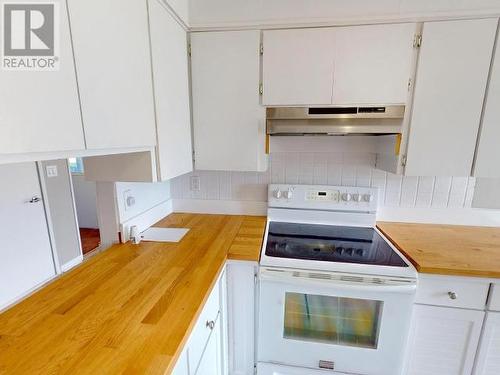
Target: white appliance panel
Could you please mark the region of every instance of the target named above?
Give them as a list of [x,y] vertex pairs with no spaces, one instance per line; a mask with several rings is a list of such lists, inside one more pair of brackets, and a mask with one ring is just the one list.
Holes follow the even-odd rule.
[[[311,273],[305,270],[300,277],[295,270],[270,271],[261,267],[260,278],[260,300],[258,350],[258,362],[285,364],[312,369],[319,369],[320,361],[332,364],[335,371],[345,371],[351,373],[379,375],[396,375],[401,373],[406,342],[410,319],[401,319],[411,315],[417,281],[406,280],[399,283],[377,278],[381,283],[366,278],[362,281],[353,281],[361,278],[355,275],[343,275],[341,280],[328,280],[329,275],[325,273]],[[301,306],[297,307],[297,301],[305,300],[307,307]],[[336,322],[336,326],[331,326],[331,322]],[[333,318],[324,319],[326,315]]]

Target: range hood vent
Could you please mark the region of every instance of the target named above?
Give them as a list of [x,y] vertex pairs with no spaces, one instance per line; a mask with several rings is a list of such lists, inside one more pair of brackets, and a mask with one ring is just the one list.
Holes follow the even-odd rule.
[[405,105],[398,105],[384,106],[379,105],[375,106],[341,106],[319,107],[268,107],[266,112],[267,124],[267,135],[292,135],[315,134],[340,135],[360,134],[369,135],[383,135],[400,133],[405,111]]

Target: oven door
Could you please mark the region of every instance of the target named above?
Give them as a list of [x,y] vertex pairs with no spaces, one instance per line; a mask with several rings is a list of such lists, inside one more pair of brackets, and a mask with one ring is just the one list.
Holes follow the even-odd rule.
[[416,287],[416,280],[355,275],[273,268],[261,268],[259,275],[260,285],[258,347],[258,361],[317,369],[323,369],[360,374],[381,375],[401,374]]

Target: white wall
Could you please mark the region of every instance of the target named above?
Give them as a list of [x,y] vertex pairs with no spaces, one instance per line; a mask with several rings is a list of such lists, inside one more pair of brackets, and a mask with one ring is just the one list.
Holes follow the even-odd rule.
[[500,179],[478,178],[477,180],[475,192],[474,197],[472,204],[473,207],[479,208],[500,209]]
[[331,24],[342,23],[374,22],[385,20],[431,19],[436,17],[457,16],[467,16],[500,13],[500,2],[496,0],[437,0],[356,0],[252,0],[190,0],[189,21],[191,27],[211,27],[245,25],[275,25],[325,23]]
[[[71,190],[71,182],[67,159],[54,160],[41,162],[42,167],[43,179],[46,191],[48,203],[48,209],[55,242],[55,246],[60,264],[64,269],[64,265],[82,256],[79,234],[75,216],[73,196]],[[53,177],[48,177],[46,171],[47,166],[53,166],[57,167],[57,176]]]
[[84,175],[74,174],[72,177],[76,208],[77,212],[78,222],[80,228],[99,228],[97,217],[96,194],[96,182],[90,181],[86,181]]
[[168,4],[182,21],[188,26],[189,26],[189,0],[158,0],[156,1],[162,2],[162,1]]
[[[380,206],[398,207],[455,208],[470,207],[474,191],[475,179],[467,177],[403,177],[375,169],[376,159],[376,143],[374,137],[271,137],[271,151],[268,171],[263,173],[251,172],[234,172],[196,171],[172,180],[171,192],[174,199],[224,200],[235,201],[250,201],[265,202],[267,198],[267,183],[306,184],[321,184],[351,186],[365,186],[378,187],[380,191]],[[190,178],[193,174],[200,177],[200,191],[190,191]]]
[[[300,184],[320,184],[350,186],[371,186],[380,188],[380,206],[398,207],[455,208],[470,207],[476,179],[465,177],[403,177],[375,169],[375,154],[369,153],[271,153],[270,158],[270,169],[265,173],[249,172],[196,171],[172,180],[172,199],[226,200],[235,201],[250,201],[265,202],[267,198],[267,183]],[[193,174],[200,177],[200,191],[190,191],[190,178]]]
[[[172,198],[174,202],[174,210],[200,210],[204,211],[217,210],[236,213],[240,209],[250,213],[264,213],[267,199],[267,183],[304,184],[320,184],[354,186],[370,186],[379,188],[379,211],[381,220],[435,222],[476,225],[500,225],[500,211],[487,212],[471,209],[476,180],[469,177],[403,177],[375,169],[376,157],[374,145],[366,137],[272,137],[269,170],[263,173],[245,172],[198,171],[173,179],[171,185]],[[190,191],[190,177],[194,175],[200,177],[200,191]]]
[[[155,183],[139,183],[117,182],[116,185],[116,197],[118,209],[119,222],[121,224],[148,211],[152,208],[170,199],[170,181],[165,182]],[[126,208],[124,196],[128,190],[135,197],[135,205],[132,207]]]

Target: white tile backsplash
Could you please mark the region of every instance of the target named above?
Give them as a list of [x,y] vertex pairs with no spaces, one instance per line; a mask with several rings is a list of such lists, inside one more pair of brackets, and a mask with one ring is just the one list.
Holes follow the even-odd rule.
[[[298,184],[318,184],[352,186],[370,186],[379,188],[379,205],[388,207],[451,208],[471,207],[476,179],[467,177],[404,177],[375,169],[376,157],[374,153],[352,152],[275,152],[270,155],[268,172],[196,171],[172,180],[171,187],[172,199],[199,199],[241,201],[267,201],[267,183]],[[200,192],[190,192],[190,178],[193,174],[200,177]]]

